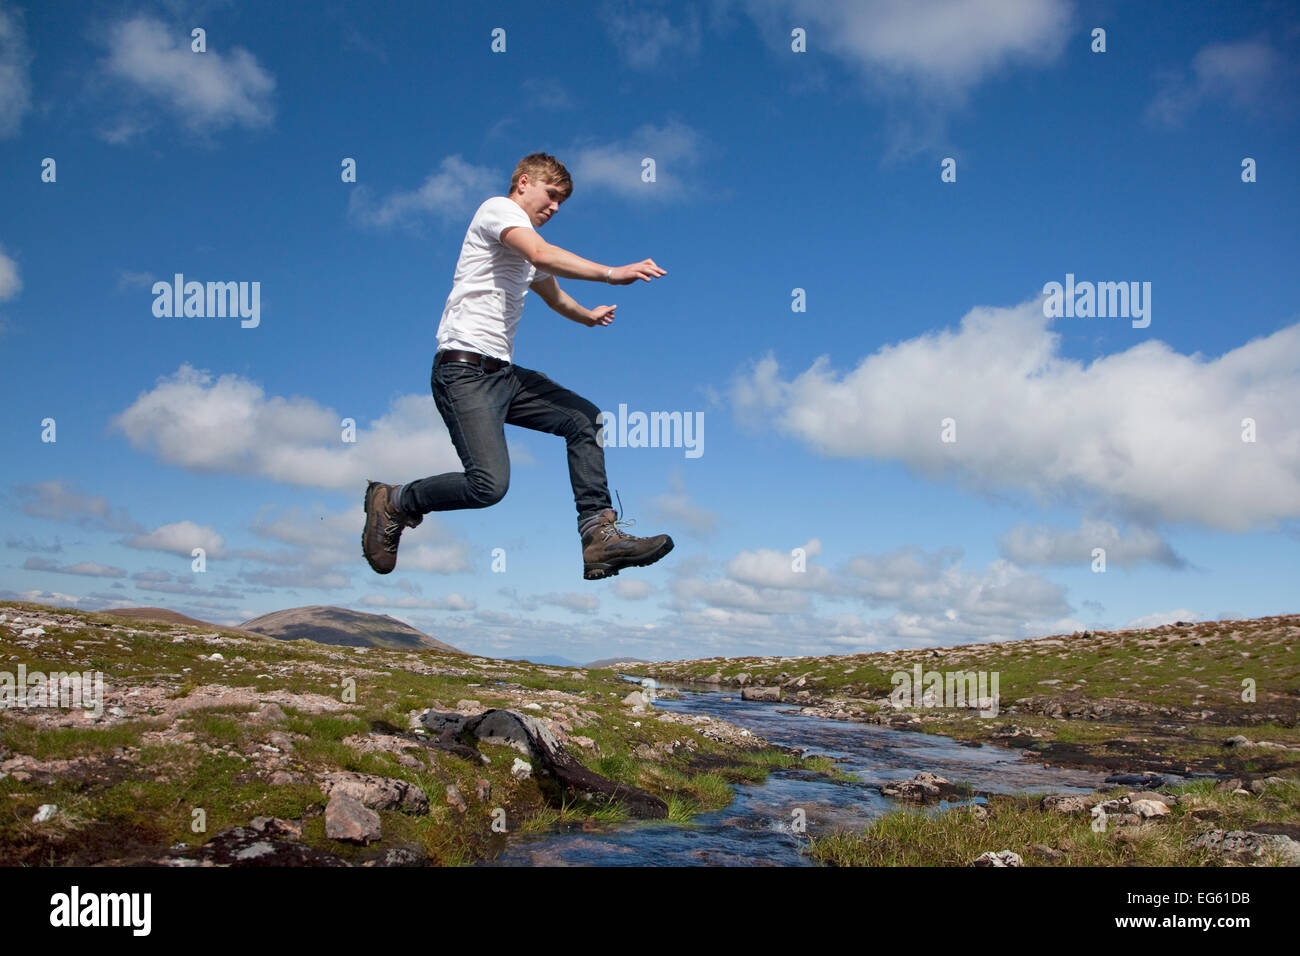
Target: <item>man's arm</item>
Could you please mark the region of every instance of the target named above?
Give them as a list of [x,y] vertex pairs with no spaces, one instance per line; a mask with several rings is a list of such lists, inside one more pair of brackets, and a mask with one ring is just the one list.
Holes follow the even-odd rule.
[[509,227],[502,232],[501,241],[521,254],[535,267],[556,276],[603,282],[610,268],[583,258],[546,242],[535,230],[519,227]]
[[538,269],[556,276],[625,285],[640,279],[647,281],[666,274],[666,270],[661,269],[650,259],[620,267],[608,267],[581,257],[559,247],[548,243],[533,229],[510,225],[501,232],[500,241],[520,254]]
[[595,317],[592,311],[585,308],[561,289],[553,276],[545,279],[536,281],[529,288],[545,301],[551,309],[567,318],[589,327],[595,324]]

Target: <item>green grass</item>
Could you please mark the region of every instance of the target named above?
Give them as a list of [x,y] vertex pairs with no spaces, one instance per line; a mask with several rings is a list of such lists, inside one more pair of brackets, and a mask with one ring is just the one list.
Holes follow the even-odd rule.
[[[986,807],[990,817],[984,821],[962,806],[938,814],[927,808],[902,808],[885,814],[859,833],[844,831],[810,839],[809,856],[821,863],[837,866],[967,866],[984,851],[1012,850],[1022,857],[1023,865],[1118,866],[1165,866],[1194,867],[1219,865],[1221,859],[1208,851],[1190,847],[1192,839],[1208,829],[1250,829],[1252,822],[1300,823],[1300,781],[1271,785],[1260,798],[1213,792],[1213,781],[1194,783],[1171,792],[1195,795],[1195,804],[1173,806],[1170,816],[1136,827],[1109,826],[1105,832],[1094,832],[1088,815],[1063,815],[1041,810],[1039,798],[1021,795],[992,797]],[[1030,852],[1035,843],[1066,853],[1062,860],[1044,861]],[[1192,807],[1216,810],[1222,817],[1209,823],[1190,814]],[[1118,796],[1128,790],[1110,790],[1107,796]],[[1275,866],[1279,861],[1269,856],[1264,862]]]

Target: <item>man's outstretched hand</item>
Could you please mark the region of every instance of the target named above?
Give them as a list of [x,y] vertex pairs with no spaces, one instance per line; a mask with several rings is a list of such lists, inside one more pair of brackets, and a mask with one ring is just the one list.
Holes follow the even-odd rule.
[[647,281],[665,275],[666,271],[656,265],[652,259],[647,259],[640,262],[614,268],[610,274],[609,284],[628,285],[640,279]]
[[591,318],[585,321],[589,327],[602,326],[607,326],[611,324],[614,318],[614,312],[617,306],[613,305],[598,306],[591,310]]

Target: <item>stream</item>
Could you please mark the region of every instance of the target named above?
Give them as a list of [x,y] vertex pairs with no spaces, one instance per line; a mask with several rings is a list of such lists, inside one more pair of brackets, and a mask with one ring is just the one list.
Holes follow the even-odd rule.
[[[680,699],[655,698],[645,720],[656,710],[720,717],[775,744],[835,759],[838,767],[857,781],[832,780],[800,770],[773,770],[764,783],[733,785],[734,799],[727,807],[696,816],[686,825],[657,821],[629,821],[586,830],[559,828],[544,832],[510,836],[506,849],[485,865],[512,866],[597,865],[604,866],[817,865],[801,852],[809,836],[822,836],[843,828],[862,829],[874,818],[908,803],[880,795],[879,786],[927,771],[989,793],[1090,792],[1103,786],[1105,776],[1090,772],[1057,768],[1021,759],[1017,750],[989,745],[966,746],[942,736],[799,714],[793,702],[742,702],[738,689],[716,690],[659,681],[659,688],[680,690]],[[797,807],[803,810],[807,835],[793,831]],[[937,813],[949,806],[941,801]]]

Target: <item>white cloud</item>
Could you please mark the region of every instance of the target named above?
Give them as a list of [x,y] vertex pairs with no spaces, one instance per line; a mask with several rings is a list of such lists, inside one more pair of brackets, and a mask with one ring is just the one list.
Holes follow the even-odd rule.
[[669,477],[671,492],[656,496],[651,503],[659,518],[683,526],[682,531],[691,536],[703,539],[711,538],[716,533],[720,519],[717,513],[697,506],[691,500],[687,492],[680,468],[674,468]]
[[363,605],[373,607],[389,607],[461,611],[476,609],[477,603],[454,592],[441,599],[426,599],[409,595],[402,597],[393,597],[377,594],[366,595],[358,602]]
[[149,581],[137,582],[136,586],[137,590],[158,592],[175,595],[186,595],[231,600],[238,600],[243,598],[244,594],[224,587],[206,588],[200,587],[189,581],[178,580],[170,582],[155,582]]
[[613,588],[616,595],[624,600],[642,600],[648,597],[655,589],[653,585],[643,579],[635,579],[619,577],[613,583]]
[[1147,117],[1170,126],[1177,126],[1203,104],[1218,102],[1235,110],[1256,114],[1269,113],[1294,100],[1294,68],[1287,66],[1281,54],[1265,39],[1255,38],[1203,46],[1193,57],[1190,77],[1181,73],[1166,75],[1162,87],[1147,108]]
[[1136,618],[1126,624],[1122,629],[1143,629],[1154,628],[1180,621],[1187,622],[1195,622],[1201,619],[1196,612],[1184,608],[1166,612],[1157,612]]
[[451,574],[472,570],[466,545],[458,542],[446,542],[430,544],[412,540],[413,535],[424,529],[422,528],[404,531],[399,556],[400,569],[404,571],[424,571],[443,574]]
[[463,225],[482,202],[492,195],[506,195],[510,181],[497,170],[473,165],[456,155],[444,158],[438,172],[430,174],[416,190],[394,192],[378,202],[374,199],[370,187],[363,185],[353,186],[349,200],[348,213],[353,222],[369,227],[382,228],[428,216],[446,219]]
[[884,106],[884,126],[888,135],[887,161],[903,160],[924,150],[955,149],[947,140],[947,115],[967,102],[972,91],[986,80],[1017,67],[1041,68],[1056,61],[1071,36],[1072,0],[740,0],[775,56],[790,64],[791,30],[797,26],[806,29],[809,53],[792,58],[801,65],[793,73],[798,83],[813,81],[817,90],[843,85],[838,75],[816,78],[821,58],[830,55],[860,77],[865,92]]
[[94,562],[82,562],[70,565],[60,565],[50,560],[37,557],[30,557],[24,562],[23,567],[28,570],[36,570],[60,573],[99,577],[120,578],[126,577],[127,571],[122,568],[102,565]]
[[23,513],[34,517],[77,524],[87,529],[117,532],[142,532],[145,528],[130,517],[125,508],[120,507],[114,510],[107,498],[100,496],[83,495],[58,479],[15,487],[16,497],[26,499],[22,506]]
[[1072,5],[1066,0],[752,0],[750,9],[772,21],[776,16],[808,30],[810,48],[824,48],[856,65],[867,75],[885,74],[904,79],[925,91],[958,96],[1010,63],[1041,64],[1055,60],[1068,38]]
[[599,599],[595,594],[572,592],[553,592],[533,596],[536,603],[562,607],[575,612],[587,614],[595,612],[599,607]]
[[[409,481],[433,474],[464,470],[431,395],[408,395],[393,399],[388,412],[365,427],[359,422],[355,442],[343,442],[341,420],[346,416],[305,397],[267,397],[261,386],[232,373],[214,380],[210,372],[184,365],[173,376],[160,378],[154,389],[140,394],[132,405],[111,419],[110,426],[123,432],[135,448],[152,450],[160,460],[201,473],[254,475],[285,483],[355,493],[359,504],[368,480]],[[525,448],[510,446],[512,464],[532,462]]]
[[[1154,339],[1085,364],[1059,355],[1059,335],[1050,330],[1039,299],[1011,308],[972,308],[957,331],[945,330],[881,348],[843,376],[830,372],[826,355],[789,382],[782,379],[770,354],[733,382],[732,402],[740,419],[798,438],[824,456],[899,461],[934,478],[952,477],[984,490],[1022,489],[1046,500],[1083,498],[1148,527],[1160,520],[1196,522],[1212,528],[1239,531],[1300,515],[1300,423],[1291,412],[1300,405],[1300,324],[1251,341],[1213,360],[1178,353]],[[957,442],[940,441],[941,421],[956,419]],[[1242,442],[1242,419],[1255,419],[1258,441]]]
[[[364,568],[358,542],[365,518],[360,494],[355,507],[339,512],[322,513],[323,509],[290,508],[270,517],[270,508],[261,509],[250,528],[258,536],[290,545],[294,550],[275,552],[244,550],[231,552],[230,556],[272,564],[295,567],[297,571],[283,573],[303,576],[300,581],[324,573],[328,567],[337,579],[354,568]],[[469,547],[465,542],[451,538],[446,526],[432,513],[425,515],[420,527],[404,530],[401,542],[399,567],[406,572],[418,570],[450,574],[470,570]],[[258,582],[280,587],[266,572],[249,572],[244,579],[253,580],[250,574],[259,573]],[[418,592],[418,587],[408,580],[400,580],[399,584]]]
[[634,3],[624,2],[606,2],[599,8],[598,15],[604,29],[617,50],[620,64],[636,69],[649,70],[696,58],[701,48],[702,32],[698,11],[689,5],[667,9],[661,4],[642,2]]
[[1148,528],[1133,528],[1124,533],[1111,523],[1084,518],[1077,530],[1025,524],[1014,526],[999,539],[999,546],[1006,557],[1020,565],[1075,565],[1088,568],[1093,561],[1093,548],[1104,548],[1106,565],[1126,566],[1148,561],[1176,568],[1184,567],[1186,563],[1158,533]]
[[194,548],[203,548],[207,560],[225,557],[225,541],[214,529],[186,520],[160,526],[147,534],[136,535],[122,542],[132,548],[161,551],[189,558]]
[[32,89],[30,75],[32,56],[27,47],[26,31],[19,12],[0,7],[0,139],[17,135],[24,114],[30,109]]
[[[700,134],[675,118],[661,126],[644,124],[623,140],[606,144],[578,143],[570,152],[572,159],[563,159],[574,181],[574,192],[591,187],[612,192],[623,198],[652,201],[686,199],[701,191],[688,180],[688,173],[704,156],[706,147]],[[646,158],[655,160],[655,182],[642,182],[643,162]]]
[[274,588],[339,590],[350,587],[350,579],[347,574],[339,571],[324,571],[312,569],[295,569],[285,570],[268,569],[243,572],[238,576],[242,580],[254,584]]
[[0,249],[0,301],[7,301],[16,297],[23,287],[16,261],[5,254],[2,247]]
[[793,593],[785,587],[757,587],[729,578],[696,578],[680,576],[672,579],[669,586],[675,598],[673,607],[685,611],[698,603],[713,609],[745,612],[750,615],[780,615],[803,612],[812,608],[807,594]]
[[758,587],[821,590],[829,592],[834,590],[832,573],[826,568],[810,563],[821,551],[821,542],[814,538],[798,546],[803,552],[803,571],[796,571],[795,556],[789,552],[766,549],[741,552],[730,560],[726,565],[727,574],[736,581]]
[[[210,45],[206,53],[192,53],[188,31],[177,29],[149,16],[138,16],[109,26],[107,43],[108,53],[99,63],[106,77],[121,82],[155,107],[158,103],[171,112],[187,127],[195,131],[224,128],[236,124],[248,127],[269,127],[275,112],[271,101],[276,81],[247,49],[237,47],[225,52]],[[139,117],[122,117],[106,135],[112,140],[121,141],[139,131],[149,110],[142,110]]]

